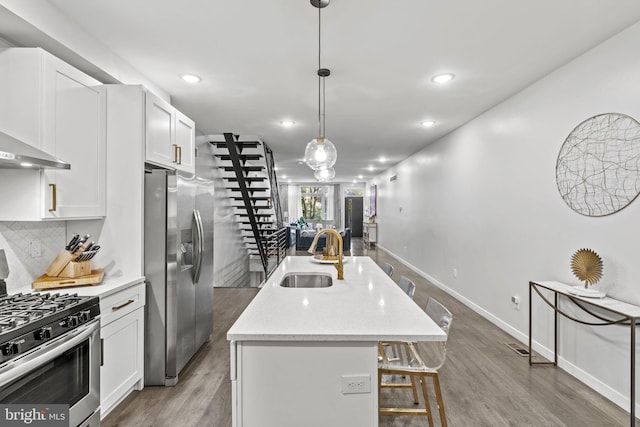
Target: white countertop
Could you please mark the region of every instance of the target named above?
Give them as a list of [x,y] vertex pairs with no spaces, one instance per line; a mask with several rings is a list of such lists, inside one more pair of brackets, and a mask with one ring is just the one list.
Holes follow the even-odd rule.
[[[103,298],[137,284],[144,282],[144,276],[134,277],[136,276],[122,277],[124,276],[111,277],[105,274],[103,280],[100,284],[83,286],[57,288],[39,291],[43,293],[76,293],[81,296],[96,296]],[[12,289],[10,289],[8,293],[24,293],[39,292],[28,286]]]
[[[333,265],[321,264],[312,261],[312,256],[289,256],[277,268],[265,285],[227,333],[227,340],[246,341],[384,341],[400,340],[411,341],[445,341],[445,335],[442,331],[413,300],[408,297],[377,265],[370,257],[345,257],[343,281],[337,280],[337,271]],[[278,286],[284,275],[294,272],[314,272],[329,273],[333,279],[333,286],[325,288],[287,288]]]

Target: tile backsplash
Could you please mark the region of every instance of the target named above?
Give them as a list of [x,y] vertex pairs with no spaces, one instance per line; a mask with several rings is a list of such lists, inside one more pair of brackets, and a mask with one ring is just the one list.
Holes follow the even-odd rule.
[[0,249],[5,249],[10,273],[6,281],[8,290],[30,285],[38,277],[42,275],[49,264],[64,247],[66,243],[66,221],[20,222],[0,222]]

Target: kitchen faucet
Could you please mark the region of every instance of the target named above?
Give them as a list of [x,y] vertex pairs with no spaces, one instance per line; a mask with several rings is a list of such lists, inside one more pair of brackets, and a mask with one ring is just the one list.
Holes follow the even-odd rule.
[[342,237],[339,232],[334,229],[329,228],[325,228],[317,232],[314,238],[308,251],[309,253],[314,254],[318,240],[321,235],[326,232],[328,233],[326,241],[326,247],[329,254],[330,252],[330,248],[334,246],[330,235],[332,234],[336,236],[338,240],[338,263],[334,265],[338,272],[337,280],[344,280],[343,267],[343,241]]

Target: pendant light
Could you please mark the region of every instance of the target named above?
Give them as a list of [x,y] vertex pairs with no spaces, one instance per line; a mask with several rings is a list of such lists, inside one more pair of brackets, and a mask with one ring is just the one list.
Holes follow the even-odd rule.
[[332,168],[337,159],[337,152],[335,147],[332,142],[325,137],[325,78],[330,75],[330,70],[326,68],[321,68],[321,9],[329,5],[329,0],[311,0],[311,4],[318,9],[318,69],[317,73],[318,77],[318,118],[319,136],[315,138],[307,144],[305,151],[305,161],[308,166],[315,171]]
[[318,182],[328,182],[332,180],[335,176],[335,172],[334,168],[325,168],[317,170],[314,172],[314,176]]

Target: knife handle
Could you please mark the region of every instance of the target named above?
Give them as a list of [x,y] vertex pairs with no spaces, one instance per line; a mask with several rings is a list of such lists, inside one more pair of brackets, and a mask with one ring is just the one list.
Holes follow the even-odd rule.
[[57,191],[56,184],[54,183],[50,183],[49,186],[51,189],[51,195],[52,205],[49,209],[49,212],[55,212],[57,208]]

